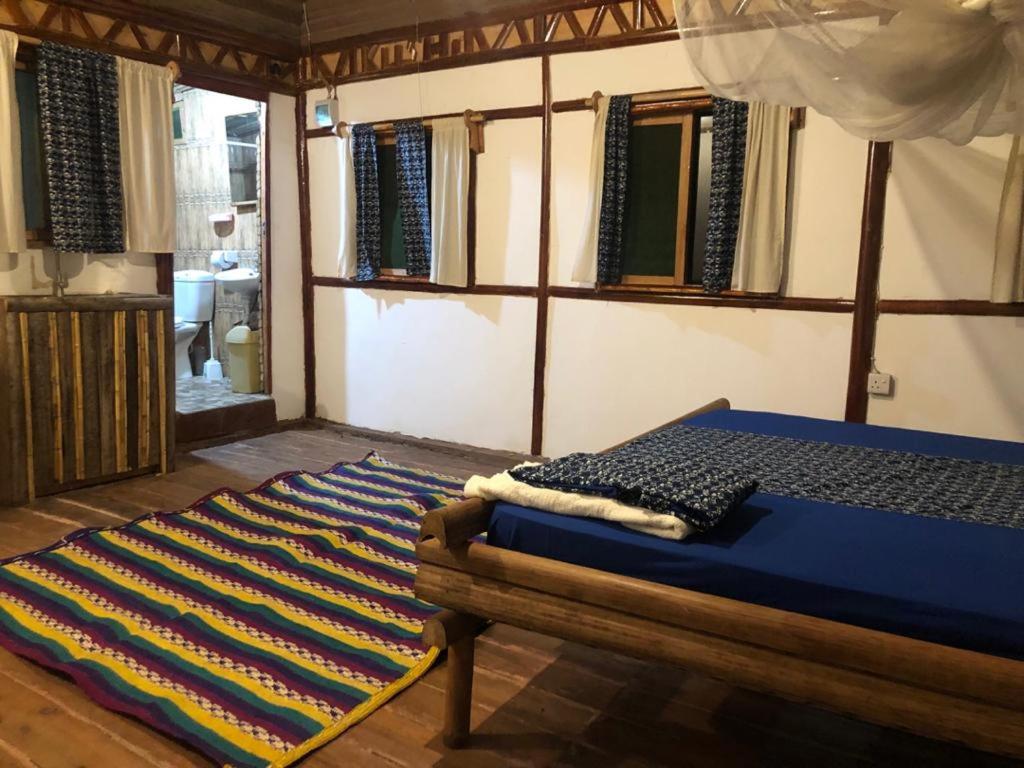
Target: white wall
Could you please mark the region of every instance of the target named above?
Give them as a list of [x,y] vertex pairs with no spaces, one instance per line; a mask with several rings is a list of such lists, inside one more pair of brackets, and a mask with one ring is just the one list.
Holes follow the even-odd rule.
[[989,299],[997,216],[1010,145],[1009,137],[978,139],[962,147],[937,139],[925,139],[912,142],[896,142],[893,154],[893,165],[888,187],[884,236],[884,253],[880,281],[880,296],[887,299]]
[[607,95],[616,95],[697,86],[697,79],[679,41],[668,41],[659,43],[599,51],[562,54],[551,57],[551,75],[552,97],[555,101],[569,100],[590,96],[596,89]]
[[536,286],[538,281],[540,215],[542,122],[539,118],[499,121],[486,126],[486,150],[477,159],[478,182],[477,187],[476,233],[477,283]]
[[828,418],[842,418],[845,401],[852,316],[844,314],[603,302],[588,300],[557,299],[552,302],[549,329],[551,343],[546,374],[545,431],[544,453],[553,456],[579,450],[599,450],[666,422],[718,397],[728,397],[734,408],[777,411]]
[[845,132],[835,122],[807,109],[805,129],[797,133],[793,146],[789,237],[782,292],[789,296],[853,299],[855,289],[868,143]]
[[[537,286],[538,272],[540,213],[540,166],[542,121],[538,118],[495,121],[486,127],[486,151],[477,157],[478,181],[476,220],[476,248],[477,284]],[[309,140],[311,241],[313,271],[316,276],[337,276],[340,244],[341,201],[338,192],[340,180],[341,142],[336,137],[328,136]]]
[[[867,148],[867,142],[849,135],[830,120],[809,110],[805,129],[795,135],[792,156],[791,225],[782,292],[786,296],[825,298],[850,298],[854,296]],[[600,89],[605,94],[629,93],[698,86],[680,46],[674,42],[552,57],[552,83],[555,100],[577,99]],[[589,112],[555,113],[552,122],[552,285],[573,286],[571,275],[582,237],[580,224],[585,214],[594,115]]]
[[303,417],[305,408],[300,230],[298,207],[298,169],[296,159],[296,123],[294,98],[271,93],[268,108],[268,119],[271,187],[270,192],[271,226],[271,335],[272,387],[278,419],[283,420]]
[[[61,256],[63,270],[68,280],[67,293],[123,293],[156,294],[155,260],[152,254],[86,255],[68,253]],[[53,293],[57,256],[53,251],[30,250],[19,254],[0,254],[0,295],[49,295]]]
[[[563,299],[550,300],[543,452],[548,455],[600,448],[664,422],[719,395],[731,398],[734,406],[842,419],[846,394],[852,315]],[[316,291],[317,413],[326,418],[372,428],[520,451],[529,450],[536,300],[318,287]],[[991,267],[991,234],[1005,154],[1001,140],[985,140],[964,148],[926,142],[897,146],[885,236],[881,294],[887,298],[985,298]],[[879,326],[878,365],[898,375],[896,397],[869,403],[871,421],[1020,438],[1024,370],[1009,351],[1020,348],[1022,328],[1015,319],[883,317]],[[854,298],[868,146],[811,111],[793,143],[789,240],[782,292],[788,297]],[[533,286],[537,280],[542,120],[493,121],[485,127],[486,152],[478,158],[477,273],[479,284]],[[368,120],[541,104],[541,68],[538,58],[372,81],[339,88],[343,120]],[[677,42],[552,56],[552,90],[555,101],[586,97],[596,90],[611,94],[688,87],[698,84]],[[551,285],[570,286],[586,193],[593,115],[585,111],[552,115]],[[336,141],[328,138],[309,141],[314,274],[337,275],[338,211]],[[969,418],[951,406],[974,393],[986,403]],[[928,349],[948,338],[940,354]],[[987,342],[971,341],[984,331]]]
[[[728,396],[736,408],[764,409],[841,419],[845,400],[852,317],[842,314],[642,304],[555,299],[551,306],[545,404],[544,454],[553,455],[605,447],[671,419],[718,396]],[[783,290],[784,295],[820,298],[851,298],[854,293],[867,145],[812,112],[794,141],[793,222]],[[589,53],[570,54],[552,57],[552,85],[555,100],[579,98],[599,89],[608,95],[697,86],[679,44],[664,43]],[[553,116],[551,280],[556,285],[573,285],[571,273],[581,239],[580,222],[584,215],[593,114],[571,111]]]
[[[978,139],[962,148],[933,139],[896,143],[888,192],[880,289],[882,299],[988,300],[991,282],[996,221],[1010,144],[1008,137]],[[893,397],[870,397],[868,421],[875,423],[1024,441],[1024,318],[924,315],[882,316],[878,324],[875,357],[876,368],[895,375],[896,385]]]
[[[461,113],[467,109],[480,110],[517,106],[538,105],[542,100],[540,58],[534,58],[437,71],[348,84],[338,88],[340,107],[339,119],[349,123],[384,121],[426,115]],[[327,97],[324,88],[307,92],[307,125],[311,128],[317,127],[314,113],[316,101]]]
[[[315,294],[317,414],[327,419],[375,429],[455,441],[497,449],[528,451],[530,443],[536,300],[523,297],[491,297],[318,287]],[[477,158],[476,265],[478,284],[536,286],[539,264],[541,119],[528,118],[489,123],[485,130],[486,151]],[[540,59],[530,59],[345,85],[339,89],[343,121],[372,121],[482,109],[537,105],[542,101]],[[336,277],[339,244],[338,139],[325,137],[309,140],[311,240],[314,275]],[[309,125],[317,93],[310,94]]]
[[883,315],[879,321],[875,363],[880,369],[896,374],[895,397],[871,399],[869,417],[871,423],[1019,441],[1024,437],[1024,317],[895,316]]
[[[631,435],[721,394],[731,395],[737,407],[772,408],[832,417],[842,416],[851,316],[560,300],[551,301],[544,452],[549,454],[599,447]],[[443,296],[319,286],[316,291],[317,411],[324,418],[380,429],[522,451],[529,450],[536,301],[530,298]],[[848,297],[853,295],[866,143],[847,137],[826,119],[813,115],[795,143],[794,206],[807,216],[793,232],[794,255],[786,284],[791,296]],[[540,118],[490,122],[485,129],[486,152],[478,157],[477,278],[480,284],[536,286],[539,247],[542,123]],[[339,89],[343,120],[381,120],[435,113],[540,104],[541,92],[540,60],[533,59],[354,84]],[[695,86],[696,82],[677,43],[659,44],[551,57],[553,99],[576,99],[594,92],[619,93]],[[583,213],[593,116],[585,111],[553,116],[551,282],[568,286]],[[316,275],[337,275],[339,197],[337,140],[322,137],[309,142],[313,262]],[[310,94],[309,125],[317,95]],[[623,377],[622,367],[640,371]]]
[[340,243],[341,199],[340,195],[341,141],[332,135],[307,141],[308,154],[312,269],[315,276],[339,276]]
[[536,308],[533,299],[489,296],[437,296],[408,292],[317,287],[315,297],[317,415],[330,420],[370,428],[494,448],[521,451],[529,449]]

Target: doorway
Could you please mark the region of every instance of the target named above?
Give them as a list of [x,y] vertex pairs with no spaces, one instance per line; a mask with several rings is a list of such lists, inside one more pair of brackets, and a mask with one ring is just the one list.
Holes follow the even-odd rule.
[[269,354],[266,344],[264,302],[266,222],[266,101],[185,84],[175,85],[173,117],[177,218],[177,248],[173,257],[175,316],[175,367],[179,441],[188,442],[255,426],[254,421],[276,420],[265,373]]

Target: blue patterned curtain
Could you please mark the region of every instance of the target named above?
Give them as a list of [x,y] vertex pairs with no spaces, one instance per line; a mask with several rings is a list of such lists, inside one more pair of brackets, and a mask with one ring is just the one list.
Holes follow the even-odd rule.
[[707,235],[702,287],[708,293],[717,294],[731,286],[741,204],[745,162],[748,106],[745,102],[713,98],[712,155]]
[[631,96],[611,96],[609,103],[605,135],[605,150],[603,187],[597,250],[597,279],[599,283],[619,284],[622,277],[622,253],[628,171],[629,137]]
[[356,280],[361,281],[373,280],[379,277],[382,260],[382,246],[380,200],[376,146],[376,134],[371,124],[360,124],[352,127],[351,135],[356,197],[356,227],[357,269]]
[[404,120],[395,123],[397,166],[397,180],[399,203],[401,214],[408,275],[429,275],[431,267],[429,193],[426,167],[425,132],[422,120]]
[[122,183],[121,176],[117,62],[113,56],[51,43],[43,42],[38,51],[38,81],[40,117],[46,161],[53,247],[62,252],[119,253],[124,252]]

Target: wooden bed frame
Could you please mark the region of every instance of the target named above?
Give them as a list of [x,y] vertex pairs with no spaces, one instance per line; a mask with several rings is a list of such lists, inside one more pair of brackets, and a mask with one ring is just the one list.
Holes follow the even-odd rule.
[[[826,708],[882,725],[1024,759],[1024,662],[983,654],[641,580],[470,541],[487,529],[494,503],[473,498],[426,514],[416,552],[421,562],[415,582],[416,596],[447,609],[428,621],[423,634],[428,643],[448,651],[447,684],[443,738],[446,746],[461,747],[469,733],[475,638],[489,620],[637,657],[670,663],[746,688]],[[676,420],[671,425],[703,413],[730,407],[727,400],[718,400]]]

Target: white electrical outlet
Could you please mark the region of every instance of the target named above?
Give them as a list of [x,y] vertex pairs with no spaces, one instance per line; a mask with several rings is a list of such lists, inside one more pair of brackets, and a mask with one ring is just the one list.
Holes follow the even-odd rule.
[[868,392],[875,395],[888,396],[892,395],[893,385],[893,375],[885,373],[870,373],[868,379]]

